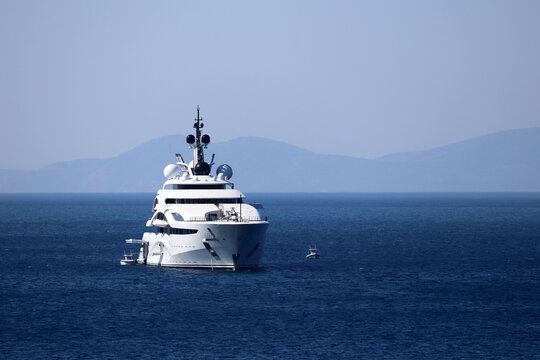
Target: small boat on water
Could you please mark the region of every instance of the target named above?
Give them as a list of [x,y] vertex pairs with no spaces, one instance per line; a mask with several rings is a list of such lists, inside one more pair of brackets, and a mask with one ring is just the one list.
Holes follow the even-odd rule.
[[136,260],[133,258],[133,254],[132,253],[128,254],[125,251],[124,253],[124,257],[120,262],[121,265],[131,265],[136,264]]
[[319,253],[318,255],[316,245],[313,247],[312,248],[310,244],[309,251],[310,252],[306,256],[307,259],[318,259],[319,257]]

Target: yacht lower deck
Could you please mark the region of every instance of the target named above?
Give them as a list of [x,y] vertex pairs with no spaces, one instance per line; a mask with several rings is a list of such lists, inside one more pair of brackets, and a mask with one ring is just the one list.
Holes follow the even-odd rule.
[[198,268],[223,268],[228,269],[251,268],[257,267],[261,258],[268,225],[267,221],[239,222],[216,221],[214,222],[187,222],[183,234],[172,234],[148,232],[143,235],[141,252],[138,261],[149,265],[173,267]]

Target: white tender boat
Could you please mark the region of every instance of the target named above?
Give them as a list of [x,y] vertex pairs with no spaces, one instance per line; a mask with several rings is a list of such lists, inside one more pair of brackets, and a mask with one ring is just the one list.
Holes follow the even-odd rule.
[[120,262],[121,265],[131,265],[136,264],[136,260],[133,258],[133,254],[132,253],[128,254],[125,251],[124,253],[124,257]]
[[162,189],[158,190],[153,206],[153,214],[146,224],[151,231],[145,232],[141,239],[127,239],[126,243],[137,243],[141,245],[137,262],[142,264],[173,267],[238,269],[258,267],[262,255],[268,222],[262,213],[263,209],[262,205],[257,203],[250,204],[246,203],[244,194],[234,188],[234,184],[230,180],[232,176],[232,168],[225,164],[218,166],[215,175],[211,175],[211,169],[214,164],[214,153],[209,163],[205,161],[204,152],[210,142],[210,136],[200,134],[203,125],[198,106],[194,126],[196,135],[188,135],[186,140],[193,152],[193,161],[185,163],[181,154],[176,154],[177,162],[166,166],[163,172],[166,179]]
[[317,253],[317,249],[315,244],[315,247],[309,247],[309,252],[306,256],[307,259],[317,259],[319,258],[319,254]]

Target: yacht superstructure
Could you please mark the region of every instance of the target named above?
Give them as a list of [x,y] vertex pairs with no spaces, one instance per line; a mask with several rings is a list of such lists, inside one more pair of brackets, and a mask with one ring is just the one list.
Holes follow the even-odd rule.
[[166,166],[163,172],[166,179],[162,189],[158,190],[153,206],[153,216],[147,221],[146,226],[154,231],[144,232],[142,240],[128,239],[126,243],[137,243],[142,244],[137,262],[150,265],[175,267],[218,268],[235,269],[257,267],[262,256],[268,221],[262,214],[263,208],[261,204],[249,204],[245,202],[245,195],[235,188],[231,181],[232,173],[231,167],[225,164],[217,167],[215,176],[211,175],[211,169],[214,164],[214,153],[209,163],[205,161],[204,151],[210,142],[210,137],[201,133],[203,125],[199,107],[197,107],[197,116],[194,123],[195,135],[188,135],[186,141],[193,151],[193,160],[186,164],[180,154],[176,154],[177,162]]

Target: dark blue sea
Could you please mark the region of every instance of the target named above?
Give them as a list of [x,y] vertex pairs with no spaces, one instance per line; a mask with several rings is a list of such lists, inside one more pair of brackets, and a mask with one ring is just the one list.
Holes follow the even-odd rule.
[[[119,266],[124,250],[138,251],[138,246],[123,243],[126,238],[140,238],[150,214],[154,194],[0,194],[0,359],[113,359],[117,358],[200,359],[540,359],[540,194],[248,194],[248,199],[264,203],[270,222],[262,269],[254,271],[221,271],[176,269],[142,266]],[[309,244],[316,244],[321,255],[319,260],[305,260]]]

